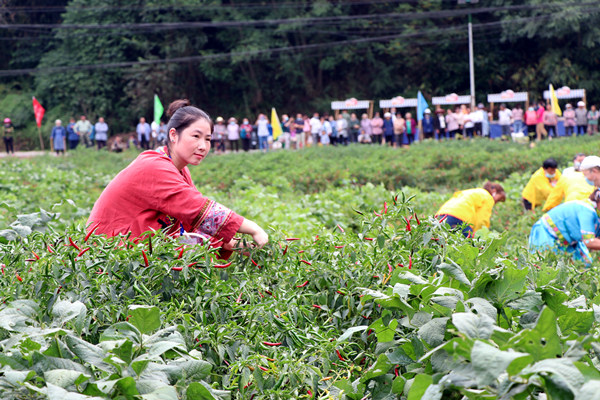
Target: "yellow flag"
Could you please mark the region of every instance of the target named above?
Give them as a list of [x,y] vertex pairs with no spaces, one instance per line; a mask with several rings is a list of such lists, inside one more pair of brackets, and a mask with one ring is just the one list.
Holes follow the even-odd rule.
[[558,103],[558,99],[552,84],[550,84],[549,87],[551,102],[551,107],[553,112],[558,116],[562,116],[562,112]]
[[280,122],[277,114],[275,108],[272,108],[271,117],[271,123],[273,135],[273,140],[275,140],[283,133],[282,130],[281,124]]

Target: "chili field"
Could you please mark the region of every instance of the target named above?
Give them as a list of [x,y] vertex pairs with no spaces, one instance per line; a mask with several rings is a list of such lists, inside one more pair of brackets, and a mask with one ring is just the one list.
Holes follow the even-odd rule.
[[[132,150],[118,155],[81,149],[63,158],[0,159],[0,298],[0,392],[3,399],[382,399],[595,399],[600,389],[600,302],[597,258],[590,269],[554,253],[529,254],[526,247],[529,230],[542,213],[523,213],[519,195],[531,173],[550,155],[566,167],[575,152],[599,153],[598,141],[594,137],[546,142],[532,149],[504,142],[423,143],[406,150],[362,146],[308,149],[303,151],[212,156],[190,171],[200,191],[264,226],[271,237],[266,247],[225,261],[216,259],[214,250],[199,246],[191,247],[159,233],[139,242],[86,234],[85,221],[102,188],[138,154]],[[500,180],[507,192],[507,202],[495,205],[491,228],[479,231],[474,239],[464,239],[431,216],[455,190],[478,186],[488,179]]]

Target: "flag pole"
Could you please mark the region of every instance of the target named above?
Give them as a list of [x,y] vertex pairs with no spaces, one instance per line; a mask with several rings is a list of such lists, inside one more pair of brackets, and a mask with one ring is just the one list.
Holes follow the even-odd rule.
[[38,128],[38,132],[40,144],[41,150],[44,151],[44,145],[41,131],[41,127],[39,125]]

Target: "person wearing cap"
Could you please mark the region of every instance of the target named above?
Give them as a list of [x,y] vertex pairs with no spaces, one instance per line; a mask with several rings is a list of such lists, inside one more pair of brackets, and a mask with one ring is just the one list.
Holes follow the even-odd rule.
[[390,146],[394,146],[394,126],[392,118],[392,114],[390,112],[386,112],[384,115],[383,128],[385,143]]
[[436,110],[436,114],[433,119],[434,131],[437,137],[437,140],[443,140],[446,136],[446,129],[447,125],[445,116],[444,115],[444,111],[441,107],[437,106]]
[[541,206],[545,201],[561,175],[560,171],[557,170],[558,164],[554,158],[548,158],[543,163],[542,167],[537,170],[531,177],[528,183],[522,192],[522,202],[525,210],[534,210],[536,206]]
[[2,125],[3,138],[7,154],[14,153],[13,137],[14,129],[10,118],[5,118],[3,122],[4,122],[3,127]]
[[600,187],[600,157],[596,156],[587,156],[582,162],[580,168],[584,175],[587,183],[596,187]]
[[598,215],[600,204],[600,192],[595,190],[587,201],[578,200],[569,202],[559,205],[543,215],[533,226],[529,238],[529,251],[533,253],[540,251],[551,250],[556,253],[560,251],[570,254],[574,260],[583,261],[586,265],[590,265],[592,261],[590,250],[600,250],[600,221]]
[[431,115],[431,111],[428,107],[424,111],[422,122],[423,138],[426,139],[433,139],[434,137],[434,121],[432,116]]
[[566,104],[566,106],[565,110],[563,114],[564,120],[565,134],[566,136],[570,136],[573,134],[576,124],[575,116],[575,112],[572,107],[571,104]]
[[483,128],[484,114],[485,112],[483,103],[479,103],[476,110],[473,110],[470,115],[470,118],[474,125],[474,136],[483,136]]
[[220,154],[225,152],[225,141],[227,134],[227,129],[224,122],[224,117],[218,116],[215,121],[216,123],[214,127],[213,138],[213,142],[215,146],[215,154]]
[[585,154],[579,153],[574,157],[574,166],[565,169],[555,185],[550,192],[545,202],[542,211],[547,212],[562,203],[577,200],[587,200],[594,190],[594,186],[587,183],[584,175],[580,170],[581,163],[585,158]]
[[580,100],[577,104],[577,108],[575,111],[575,120],[577,129],[576,134],[578,136],[586,134],[587,128],[587,115],[588,111],[586,108],[586,103]]
[[66,129],[62,126],[62,122],[59,118],[55,121],[55,125],[52,129],[50,137],[51,146],[56,153],[56,155],[65,154],[67,133]]
[[492,211],[493,207],[496,203],[505,201],[506,195],[502,186],[498,183],[486,182],[483,188],[477,188],[456,192],[451,199],[444,203],[435,215],[439,220],[444,222],[452,228],[459,228],[465,237],[472,237],[475,232],[484,226],[489,228]]

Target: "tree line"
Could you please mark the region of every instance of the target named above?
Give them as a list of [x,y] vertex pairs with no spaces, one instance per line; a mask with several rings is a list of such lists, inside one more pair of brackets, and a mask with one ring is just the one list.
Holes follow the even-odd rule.
[[154,93],[166,102],[184,96],[213,115],[251,117],[274,106],[283,112],[326,111],[331,100],[351,98],[376,99],[415,95],[418,90],[429,96],[451,93],[469,94],[469,74],[467,28],[468,13],[473,20],[477,101],[484,101],[486,94],[504,90],[527,91],[535,98],[552,82],[555,86],[586,87],[590,99],[599,98],[600,1],[548,0],[496,0],[458,6],[456,0],[346,1],[305,0],[265,1],[233,0],[226,1],[170,0],[3,0],[0,4],[0,50],[5,57],[0,57],[0,114],[11,112],[16,127],[32,124],[31,95],[35,95],[49,111],[48,117],[87,114],[92,119],[103,115],[115,133],[132,130],[139,116],[151,117]]

